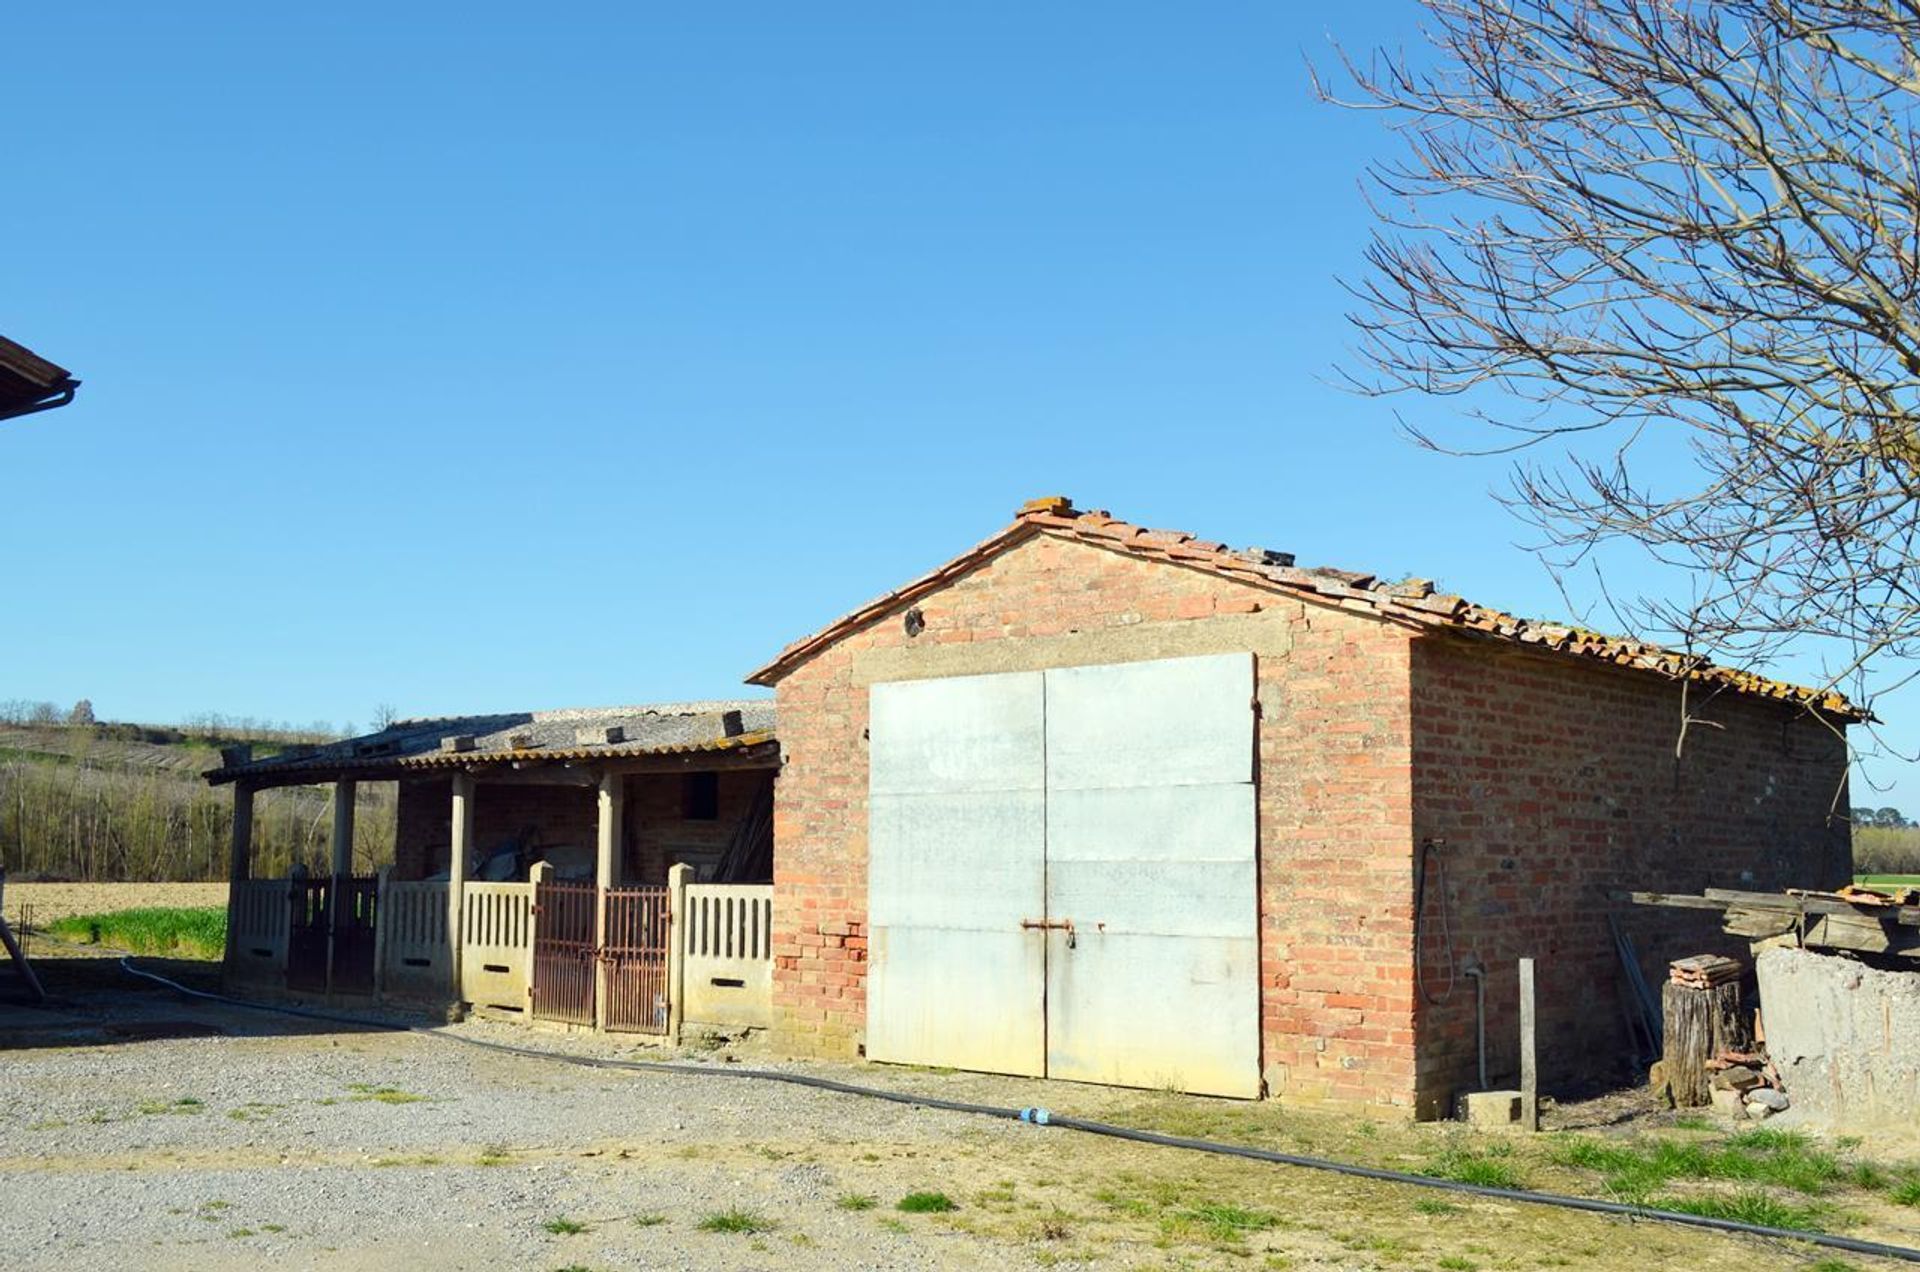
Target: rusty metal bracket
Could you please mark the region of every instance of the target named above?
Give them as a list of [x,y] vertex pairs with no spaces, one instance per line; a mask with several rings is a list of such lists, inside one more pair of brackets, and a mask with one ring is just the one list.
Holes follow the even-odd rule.
[[1067,936],[1066,944],[1069,949],[1076,948],[1077,938],[1074,922],[1070,919],[1046,920],[1023,919],[1020,926],[1026,930],[1063,930]]

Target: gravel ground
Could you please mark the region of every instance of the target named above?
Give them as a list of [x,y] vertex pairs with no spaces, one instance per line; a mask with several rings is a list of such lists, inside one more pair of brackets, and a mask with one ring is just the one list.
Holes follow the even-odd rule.
[[[764,1082],[599,1070],[501,1054],[420,1036],[353,1030],[148,993],[105,990],[66,1009],[164,1032],[181,1025],[218,1035],[0,1050],[0,1246],[9,1269],[142,1268],[525,1269],[1131,1267],[1498,1268],[1638,1266],[1743,1269],[1804,1266],[1807,1260],[1780,1247],[1528,1207],[1467,1200],[1439,1202],[1427,1191],[1206,1157]],[[1046,1104],[1100,1117],[1139,1105],[1141,1093],[871,1066],[804,1066],[825,1076],[1002,1105]],[[444,1030],[456,1037],[531,1045],[564,1055],[659,1057],[626,1041],[473,1021]],[[941,1190],[959,1204],[951,1214],[898,1213],[893,1206],[909,1190]],[[701,1220],[734,1209],[766,1224],[760,1232],[703,1231]],[[586,1226],[578,1233],[549,1231],[559,1218]],[[839,1205],[848,1196],[873,1199],[870,1209]]]

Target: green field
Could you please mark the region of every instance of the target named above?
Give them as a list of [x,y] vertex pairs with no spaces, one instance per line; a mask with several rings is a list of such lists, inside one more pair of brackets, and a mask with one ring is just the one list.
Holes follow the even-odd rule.
[[226,913],[224,907],[146,907],[94,914],[75,915],[55,920],[47,930],[57,939],[122,949],[132,953],[217,961],[223,957],[226,937]]
[[1854,882],[1861,886],[1877,888],[1902,887],[1920,887],[1920,874],[1864,874],[1854,876]]

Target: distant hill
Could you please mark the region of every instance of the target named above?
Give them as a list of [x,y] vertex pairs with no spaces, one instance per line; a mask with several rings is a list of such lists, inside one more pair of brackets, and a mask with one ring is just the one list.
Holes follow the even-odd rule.
[[[218,765],[221,746],[250,742],[257,756],[328,737],[311,731],[158,726],[107,722],[84,724],[0,723],[0,862],[12,877],[104,881],[224,881],[232,814],[230,792],[206,787],[201,774]],[[331,834],[331,795],[323,787],[289,787],[261,792],[255,803],[254,874],[283,875],[295,859],[325,870]],[[357,869],[391,858],[394,794],[387,784],[362,785],[356,817]]]

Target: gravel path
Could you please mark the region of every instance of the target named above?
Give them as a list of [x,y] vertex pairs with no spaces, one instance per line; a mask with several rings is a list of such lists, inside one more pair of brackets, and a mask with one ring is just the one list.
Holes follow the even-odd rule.
[[[1495,1202],[1436,1203],[1426,1191],[1213,1158],[765,1082],[598,1070],[502,1054],[412,1035],[365,1031],[138,992],[101,993],[72,1009],[152,1033],[182,1027],[219,1034],[0,1051],[0,1251],[8,1269],[141,1268],[518,1269],[938,1269],[983,1267],[1608,1268],[1621,1266],[1756,1269],[1781,1252],[1749,1243]],[[1146,1096],[1095,1088],[877,1067],[812,1066],[811,1073],[1001,1105],[1043,1104],[1121,1119]],[[626,1040],[471,1021],[443,1032],[566,1053],[658,1057]],[[959,1204],[950,1214],[898,1213],[893,1203],[914,1190],[940,1190]],[[705,1231],[702,1221],[732,1210],[761,1231]],[[1233,1117],[1252,1106],[1195,1100],[1194,1109]]]

